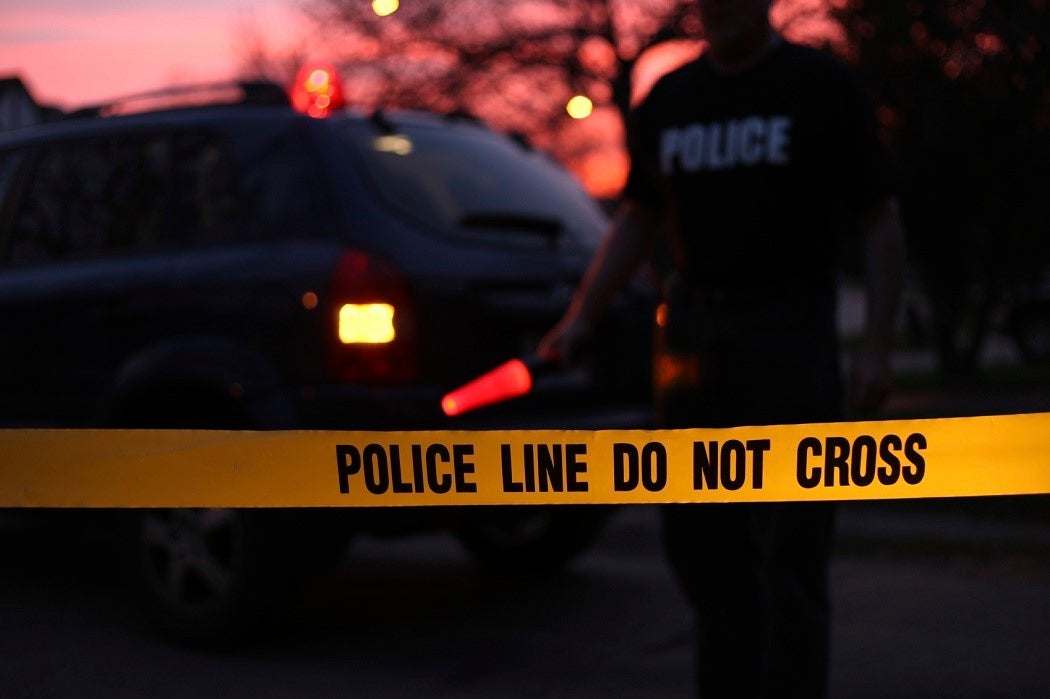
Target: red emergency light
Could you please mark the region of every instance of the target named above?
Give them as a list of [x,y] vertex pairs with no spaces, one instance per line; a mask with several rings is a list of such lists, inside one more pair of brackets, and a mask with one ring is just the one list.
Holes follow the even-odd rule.
[[448,416],[457,416],[479,408],[525,395],[532,389],[534,371],[551,363],[534,357],[528,357],[524,359],[516,358],[506,362],[445,395],[441,402],[442,411]]
[[293,108],[314,118],[324,118],[345,105],[341,76],[334,65],[325,63],[311,63],[301,67],[289,91]]

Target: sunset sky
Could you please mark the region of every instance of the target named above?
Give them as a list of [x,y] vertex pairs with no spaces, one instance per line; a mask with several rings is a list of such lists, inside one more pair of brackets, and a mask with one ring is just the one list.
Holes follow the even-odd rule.
[[[300,0],[0,0],[0,77],[19,76],[38,102],[69,109],[177,84],[189,84],[235,78],[247,43],[243,38],[247,27],[258,34],[275,54],[299,44],[309,31]],[[626,161],[620,145],[619,124],[596,116],[587,120],[586,129],[596,129],[608,135],[608,147],[594,151],[585,160],[570,165],[594,193],[606,196],[617,191],[622,184]],[[678,61],[681,57],[644,62],[635,76],[637,86],[647,85],[657,73],[644,67]],[[795,0],[800,3],[821,3],[825,0]],[[326,59],[333,57],[317,55],[311,58]]]
[[[236,38],[245,26],[255,26],[272,49],[294,45],[307,31],[298,0],[0,0],[0,77],[19,76],[38,102],[68,109],[168,86],[236,78],[242,44]],[[578,174],[595,193],[603,194],[619,189],[625,167],[622,154],[614,147],[580,164]]]
[[234,77],[238,65],[237,34],[245,24],[257,26],[276,47],[295,38],[296,32],[287,30],[300,22],[297,0],[83,0],[1,0],[0,5],[0,77],[20,76],[38,101],[68,108],[180,82],[210,81]]

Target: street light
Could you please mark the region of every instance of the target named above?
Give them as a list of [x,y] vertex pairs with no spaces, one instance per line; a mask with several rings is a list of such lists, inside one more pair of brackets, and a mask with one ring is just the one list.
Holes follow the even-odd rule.
[[372,8],[375,14],[381,17],[385,17],[391,15],[399,9],[399,0],[372,0]]
[[593,108],[593,103],[588,97],[581,95],[576,95],[570,99],[566,105],[566,110],[571,118],[576,119],[584,119],[591,115]]

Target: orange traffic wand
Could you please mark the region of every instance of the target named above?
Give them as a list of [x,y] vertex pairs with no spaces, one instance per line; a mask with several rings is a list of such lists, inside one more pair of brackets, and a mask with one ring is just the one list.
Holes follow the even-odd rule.
[[506,362],[450,392],[442,398],[441,407],[446,416],[457,416],[479,408],[525,395],[532,389],[534,372],[552,363],[535,357],[513,359]]

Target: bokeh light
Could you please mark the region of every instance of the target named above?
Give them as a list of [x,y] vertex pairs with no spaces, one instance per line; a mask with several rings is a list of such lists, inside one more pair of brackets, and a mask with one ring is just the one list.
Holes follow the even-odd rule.
[[567,102],[566,110],[572,119],[584,119],[591,115],[593,111],[593,104],[591,100],[585,96],[581,95],[576,95]]
[[373,0],[372,4],[372,8],[376,15],[383,17],[389,16],[399,9],[399,0]]

